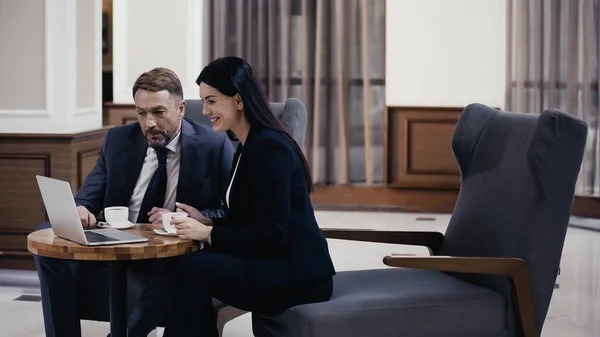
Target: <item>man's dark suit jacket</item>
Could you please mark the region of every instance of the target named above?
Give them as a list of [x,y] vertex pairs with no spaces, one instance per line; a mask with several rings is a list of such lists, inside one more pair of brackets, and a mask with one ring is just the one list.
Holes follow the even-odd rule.
[[[183,118],[181,130],[181,148],[179,177],[175,201],[191,205],[209,217],[223,217],[225,207],[220,201],[228,186],[233,155],[233,146],[224,133],[215,133],[206,126],[194,121]],[[134,189],[146,155],[148,144],[138,122],[112,128],[108,131],[96,164],[85,180],[75,197],[76,204],[85,206],[92,213],[96,215],[106,207],[115,206],[127,206]]]
[[[335,274],[334,266],[330,257],[327,243],[316,221],[307,186],[302,159],[289,139],[279,132],[267,129],[256,129],[252,127],[243,146],[238,146],[231,171],[233,175],[238,156],[240,159],[230,192],[229,212],[227,218],[213,219],[214,225],[212,230],[210,250],[245,257],[249,266],[248,280],[259,284],[276,286],[325,280]],[[279,275],[276,280],[272,275]]]

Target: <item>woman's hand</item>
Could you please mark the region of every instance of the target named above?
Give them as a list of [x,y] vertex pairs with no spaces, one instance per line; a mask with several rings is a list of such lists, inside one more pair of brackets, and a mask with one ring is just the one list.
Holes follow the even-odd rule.
[[198,241],[207,242],[213,228],[204,224],[195,219],[188,217],[181,217],[179,218],[172,218],[170,223],[176,227],[179,238],[184,239],[189,239]]
[[183,212],[187,213],[190,217],[198,221],[203,224],[210,226],[214,225],[213,224],[212,219],[206,217],[201,214],[197,209],[192,206],[185,204],[177,202],[176,203],[176,208],[177,206],[176,212]]

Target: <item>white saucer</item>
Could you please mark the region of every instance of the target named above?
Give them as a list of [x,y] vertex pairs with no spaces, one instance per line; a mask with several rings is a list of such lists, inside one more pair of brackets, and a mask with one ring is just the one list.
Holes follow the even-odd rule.
[[120,223],[112,225],[105,222],[99,222],[98,225],[99,227],[104,228],[123,229],[127,229],[131,228],[135,226],[136,225],[128,221],[126,222]]
[[154,229],[153,231],[158,234],[160,235],[174,237],[178,236],[177,233],[170,233],[165,231],[161,229]]

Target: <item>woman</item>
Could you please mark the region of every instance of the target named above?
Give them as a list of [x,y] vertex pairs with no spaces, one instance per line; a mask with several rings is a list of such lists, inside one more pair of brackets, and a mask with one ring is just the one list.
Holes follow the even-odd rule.
[[181,204],[180,209],[189,211],[191,217],[172,220],[180,237],[203,242],[206,248],[198,253],[184,255],[179,258],[173,286],[176,290],[175,305],[165,331],[165,336],[217,336],[216,322],[213,313],[211,296],[242,310],[273,314],[296,305],[329,300],[332,292],[332,277],[335,273],[326,241],[317,224],[309,197],[312,181],[308,165],[298,145],[283,128],[275,116],[248,63],[236,56],[216,59],[202,71],[196,81],[204,104],[203,113],[209,117],[214,131],[226,133],[240,142],[234,158],[231,181],[224,198],[229,210],[227,218],[207,219],[196,211]]

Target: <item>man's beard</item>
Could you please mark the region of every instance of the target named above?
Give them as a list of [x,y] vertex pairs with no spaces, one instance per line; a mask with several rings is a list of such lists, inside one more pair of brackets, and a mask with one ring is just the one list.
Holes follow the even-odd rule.
[[158,148],[166,146],[170,141],[172,137],[166,132],[162,131],[148,131],[146,134],[147,141],[149,146],[154,148]]

